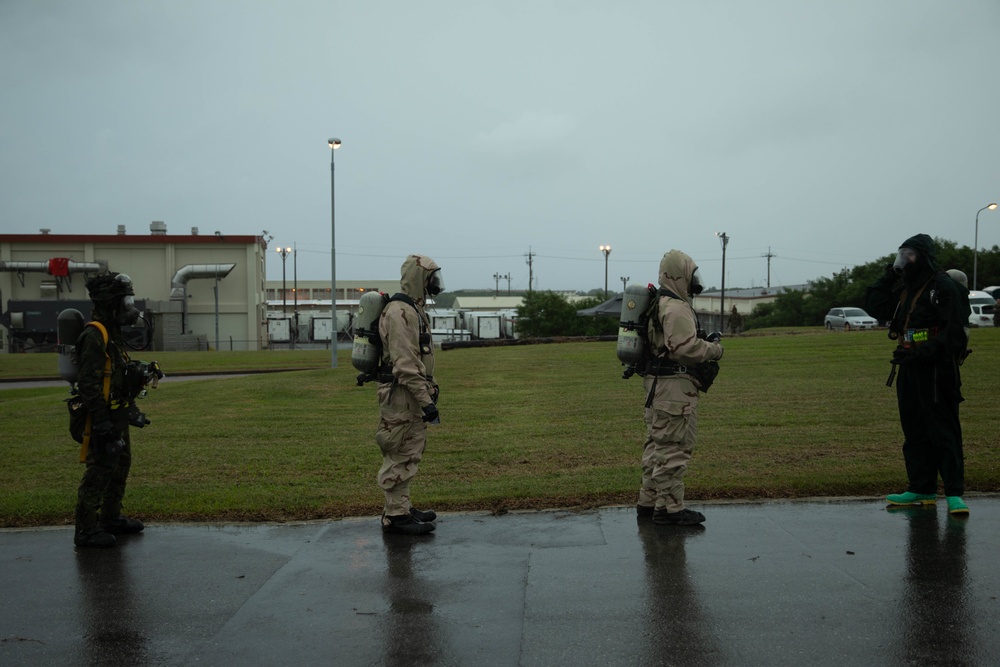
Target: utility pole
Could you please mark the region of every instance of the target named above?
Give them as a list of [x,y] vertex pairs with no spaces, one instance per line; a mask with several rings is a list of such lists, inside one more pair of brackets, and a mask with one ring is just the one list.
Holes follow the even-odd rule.
[[529,294],[532,290],[533,276],[533,258],[536,254],[531,251],[531,247],[529,245],[529,252],[525,254],[526,258],[526,262],[529,267],[529,281],[528,288]]
[[499,281],[502,276],[501,277],[499,273],[494,273],[493,278],[494,276],[495,282],[495,297],[497,297],[499,293]]
[[763,257],[767,258],[767,288],[770,292],[771,282],[771,258],[776,257],[771,251],[771,248],[769,247],[768,251]]
[[508,296],[510,296],[511,286],[510,288],[511,281],[511,277],[509,273],[508,274],[501,276],[500,275],[500,279],[504,279],[508,282],[507,295]]
[[627,287],[627,283],[630,279],[630,277],[627,277],[623,276],[619,278],[622,280],[623,286],[623,294]]

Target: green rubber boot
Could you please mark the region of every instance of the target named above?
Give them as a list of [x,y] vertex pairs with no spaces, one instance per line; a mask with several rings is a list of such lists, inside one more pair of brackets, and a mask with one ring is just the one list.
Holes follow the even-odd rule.
[[946,498],[948,505],[948,513],[954,515],[967,515],[971,512],[968,507],[961,497],[955,496],[947,496]]
[[908,491],[900,494],[890,494],[885,497],[890,505],[903,506],[932,506],[936,504],[936,495],[932,494],[919,494]]

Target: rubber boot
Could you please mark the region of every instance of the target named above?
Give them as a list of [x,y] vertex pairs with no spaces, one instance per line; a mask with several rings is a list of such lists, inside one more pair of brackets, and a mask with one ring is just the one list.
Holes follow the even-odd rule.
[[968,507],[962,498],[958,496],[946,496],[949,514],[954,515],[968,515],[970,511]]
[[886,496],[886,500],[890,505],[901,506],[934,506],[936,503],[936,494],[919,494],[908,491],[900,494],[890,494]]

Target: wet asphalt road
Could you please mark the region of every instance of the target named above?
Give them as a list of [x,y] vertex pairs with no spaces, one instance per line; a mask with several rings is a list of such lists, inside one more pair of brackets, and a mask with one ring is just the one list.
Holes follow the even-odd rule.
[[888,511],[880,501],[792,502],[691,506],[709,517],[703,528],[664,527],[637,519],[632,508],[507,514],[447,514],[438,519],[438,532],[422,539],[382,535],[375,517],[330,522],[278,525],[153,525],[110,550],[74,550],[71,528],[0,531],[0,665],[15,665],[823,665],[1000,664],[999,497],[972,497],[970,519],[952,519],[944,508]]

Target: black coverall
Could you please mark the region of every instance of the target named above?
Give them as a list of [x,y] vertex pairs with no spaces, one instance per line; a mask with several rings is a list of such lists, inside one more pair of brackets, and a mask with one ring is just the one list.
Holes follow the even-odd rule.
[[[962,496],[964,492],[964,463],[959,404],[962,400],[959,362],[967,346],[968,301],[962,293],[963,288],[935,266],[932,249],[918,248],[925,255],[918,269],[904,281],[888,273],[867,290],[866,311],[880,321],[891,321],[890,331],[900,336],[896,356],[898,373],[895,381],[900,419],[904,437],[903,452],[909,482],[907,491],[920,494],[936,494],[938,473],[943,480],[945,496]],[[904,345],[907,330],[927,330],[927,340],[912,346]]]

